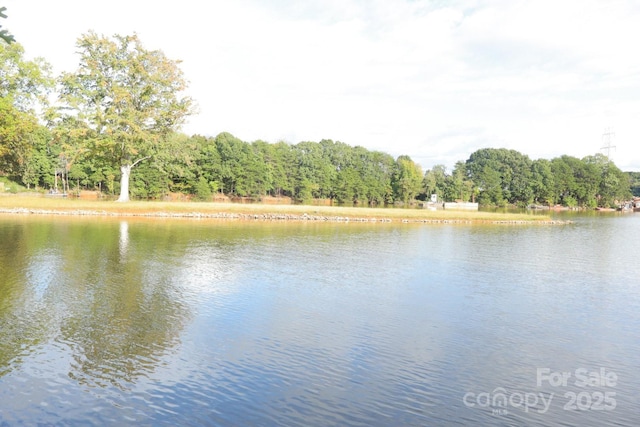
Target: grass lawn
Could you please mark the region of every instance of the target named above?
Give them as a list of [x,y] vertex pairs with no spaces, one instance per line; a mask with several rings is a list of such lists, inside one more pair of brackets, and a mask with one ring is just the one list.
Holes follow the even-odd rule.
[[546,215],[501,213],[469,211],[440,210],[389,208],[379,208],[297,205],[280,205],[224,203],[186,202],[137,201],[122,203],[111,201],[87,200],[83,199],[17,195],[5,195],[0,198],[0,210],[8,211],[18,209],[25,209],[39,213],[47,213],[42,211],[54,211],[58,213],[71,213],[79,211],[90,211],[116,215],[129,215],[180,214],[199,213],[204,215],[223,214],[265,215],[269,214],[301,216],[305,214],[311,216],[371,219],[406,220],[410,221],[431,220],[441,220],[479,222],[500,222],[504,221],[515,222],[523,221],[532,222],[547,222],[552,220]]

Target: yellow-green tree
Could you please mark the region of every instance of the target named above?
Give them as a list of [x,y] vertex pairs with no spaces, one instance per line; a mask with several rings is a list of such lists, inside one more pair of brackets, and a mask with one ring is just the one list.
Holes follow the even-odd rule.
[[50,67],[43,59],[28,60],[24,58],[24,48],[18,43],[5,44],[0,42],[0,172],[15,176],[19,175],[33,148],[33,135],[39,130],[37,111],[43,111],[47,103],[47,96],[53,85],[53,80],[50,76]]
[[110,38],[90,32],[79,37],[76,45],[80,54],[79,68],[74,73],[65,73],[60,77],[62,110],[63,115],[75,117],[82,125],[89,129],[83,142],[91,154],[109,159],[121,170],[120,202],[129,201],[129,182],[132,169],[140,163],[167,149],[171,142],[167,136],[180,127],[185,117],[193,112],[193,100],[182,93],[188,85],[179,66],[179,61],[168,59],[160,50],[148,50],[143,47],[137,35],[127,36],[116,35]]

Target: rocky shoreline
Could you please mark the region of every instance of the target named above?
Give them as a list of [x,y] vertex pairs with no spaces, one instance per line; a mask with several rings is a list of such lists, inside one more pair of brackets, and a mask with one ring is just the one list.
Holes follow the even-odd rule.
[[0,207],[0,213],[9,214],[34,215],[79,216],[124,217],[155,218],[177,218],[210,219],[252,220],[273,221],[297,221],[328,222],[391,223],[395,222],[406,223],[445,224],[472,224],[476,223],[489,224],[518,225],[561,225],[574,223],[570,221],[548,220],[531,221],[525,220],[496,220],[444,219],[408,218],[386,218],[364,217],[328,216],[303,214],[263,213],[257,214],[221,212],[214,213],[192,212],[115,212],[95,210],[57,210],[14,208],[8,209]]

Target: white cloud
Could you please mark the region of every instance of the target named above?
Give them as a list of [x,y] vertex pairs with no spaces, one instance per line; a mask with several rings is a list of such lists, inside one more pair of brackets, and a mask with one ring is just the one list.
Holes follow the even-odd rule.
[[6,0],[10,18],[5,22],[30,55],[46,57],[58,71],[72,69],[78,61],[73,55],[75,39],[89,28],[106,34],[138,32],[146,47],[163,49],[169,57],[184,60],[182,67],[191,83],[190,92],[200,104],[200,114],[189,121],[185,132],[212,135],[226,130],[245,140],[316,140],[328,138],[395,154],[408,154],[427,168],[438,162],[451,167],[476,149],[488,146],[514,148],[534,158],[567,154],[580,157],[599,151],[603,129],[612,125],[616,130],[614,161],[624,169],[640,170],[640,145],[635,142],[640,134],[640,56],[634,54],[640,34],[640,6],[632,0],[494,1],[323,0],[262,2],[257,0],[221,1],[113,1],[99,10],[77,0],[55,2]]

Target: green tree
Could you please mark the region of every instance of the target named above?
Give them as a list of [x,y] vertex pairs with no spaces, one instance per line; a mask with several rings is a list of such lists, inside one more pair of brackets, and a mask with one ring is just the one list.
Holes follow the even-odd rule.
[[201,176],[198,181],[196,188],[196,199],[203,201],[207,201],[211,199],[212,195],[211,187],[205,178]]
[[215,145],[217,149],[221,164],[220,173],[222,184],[221,189],[224,194],[245,196],[245,178],[242,164],[246,164],[247,148],[247,144],[229,133],[224,132],[215,137]]
[[479,177],[474,178],[474,181],[478,182],[479,186],[478,187],[480,192],[478,198],[478,202],[483,205],[490,205],[503,206],[505,203],[504,194],[501,187],[502,179],[498,169],[493,167],[489,163],[482,168]]
[[597,204],[599,185],[602,178],[601,172],[597,165],[588,163],[582,160],[574,165],[573,170],[577,186],[576,187],[575,196],[579,205],[584,207],[595,208]]
[[392,180],[395,168],[395,161],[391,155],[377,151],[368,151],[361,149],[362,162],[360,167],[362,171],[362,178],[369,204],[381,204],[392,203],[393,195]]
[[631,185],[629,176],[621,171],[608,157],[600,153],[598,153],[592,156],[588,156],[582,159],[585,164],[590,166],[594,171],[596,183],[596,191],[595,198],[598,206],[603,207],[614,207],[620,202],[628,199],[632,197],[630,190]]
[[420,193],[423,174],[420,166],[414,162],[409,156],[404,155],[397,157],[396,164],[396,169],[394,175],[393,184],[395,199],[403,202],[406,204],[412,201]]
[[45,110],[47,106],[47,96],[53,86],[53,80],[50,75],[50,67],[43,59],[28,60],[24,59],[24,48],[16,42],[9,45],[0,42],[0,171],[13,176],[18,177],[27,162],[35,144],[34,135],[39,132],[38,116],[37,112]]
[[151,166],[162,174],[166,176],[167,185],[162,190],[163,194],[168,192],[189,193],[193,193],[196,187],[199,174],[199,169],[198,164],[201,155],[198,140],[189,137],[182,133],[174,132],[166,136],[162,149],[148,162]]
[[263,141],[258,140],[249,145],[248,155],[246,157],[247,162],[244,166],[245,172],[247,176],[247,192],[249,196],[258,197],[266,195],[273,187],[273,180],[272,176],[273,165],[272,163],[270,145]]
[[558,202],[564,205],[573,207],[578,203],[574,195],[577,186],[573,172],[572,166],[576,165],[580,160],[569,156],[563,155],[563,156],[555,158],[551,160],[551,170],[554,177],[553,186],[553,198]]
[[630,183],[630,189],[634,197],[640,197],[640,172],[625,172]]
[[463,202],[467,202],[471,199],[473,192],[473,182],[467,177],[466,168],[466,164],[462,161],[458,161],[455,165],[452,173],[447,180],[447,190],[448,200],[454,201],[459,200]]
[[39,125],[35,132],[31,133],[29,137],[31,141],[31,148],[20,168],[21,181],[29,188],[33,185],[36,189],[41,185],[51,185],[53,179],[55,164],[54,166],[55,158],[50,149],[50,134],[47,128]]
[[323,154],[323,149],[322,145],[316,142],[304,141],[294,145],[296,166],[295,189],[295,198],[301,201],[308,201],[313,198],[329,197],[331,193],[327,194],[327,187],[331,187],[332,180],[330,173],[335,173],[335,169]]
[[7,45],[0,43],[0,98],[8,99],[15,108],[22,112],[36,113],[36,109],[44,110],[48,104],[48,96],[54,85],[54,81],[51,75],[51,66],[41,58],[30,60],[24,59],[24,48],[18,43]]
[[423,190],[426,197],[430,199],[432,194],[436,194],[439,200],[444,200],[445,189],[446,185],[446,168],[443,164],[438,164],[425,172],[423,180]]
[[14,107],[9,98],[0,98],[0,171],[10,175],[16,176],[26,160],[31,148],[30,137],[35,132],[38,127],[37,120],[33,115],[21,111]]
[[[0,40],[1,39],[8,44],[15,42],[15,38],[7,31],[9,30],[2,30],[0,29]],[[0,7],[0,17],[3,18],[7,18],[7,16],[4,12],[6,11],[6,7]],[[0,24],[0,28],[3,27]]]
[[466,163],[469,178],[478,186],[480,192],[479,199],[480,203],[487,204],[503,205],[507,203],[523,205],[529,204],[534,197],[530,186],[531,174],[531,161],[529,157],[514,150],[489,148],[483,148],[472,153]]
[[478,202],[483,205],[495,205],[500,206],[505,204],[505,199],[502,185],[503,177],[500,171],[502,165],[499,160],[495,149],[482,149],[472,153],[466,162],[468,174],[477,186],[478,190]]
[[348,167],[339,171],[336,180],[335,197],[339,203],[350,204],[356,203],[360,199],[363,197],[364,192],[361,178],[358,172],[352,167]]
[[108,158],[121,169],[120,202],[129,201],[129,181],[132,169],[141,162],[152,157],[166,148],[167,136],[181,125],[185,117],[193,111],[193,100],[181,93],[188,87],[177,61],[168,59],[161,51],[144,49],[137,35],[127,36],[115,35],[112,39],[90,32],[79,37],[76,45],[80,54],[80,65],[74,73],[64,73],[60,79],[61,90],[60,97],[63,104],[62,113],[75,117],[90,130],[84,141],[91,152]]
[[170,190],[170,186],[175,186],[182,187],[182,182],[173,182],[167,174],[167,173],[161,170],[152,162],[142,162],[137,168],[136,174],[131,177],[130,184],[130,192],[132,196],[141,199],[158,199],[164,197]]
[[554,177],[551,166],[551,162],[546,159],[538,159],[533,161],[532,166],[532,171],[531,186],[533,193],[534,202],[550,206],[555,204],[556,200],[554,194]]
[[595,207],[600,177],[597,167],[573,156],[564,155],[560,157],[552,159],[551,164],[551,168],[554,178],[554,197],[564,205],[570,207]]
[[295,174],[296,174],[295,154],[291,145],[283,141],[278,142],[270,145],[270,153],[266,160],[271,165],[272,183],[272,191],[274,196],[285,196],[292,197],[294,193]]
[[215,138],[208,138],[199,135],[195,135],[190,138],[195,143],[197,155],[196,160],[196,170],[198,178],[203,177],[209,184],[214,192],[220,188],[221,178],[221,158],[216,146]]

